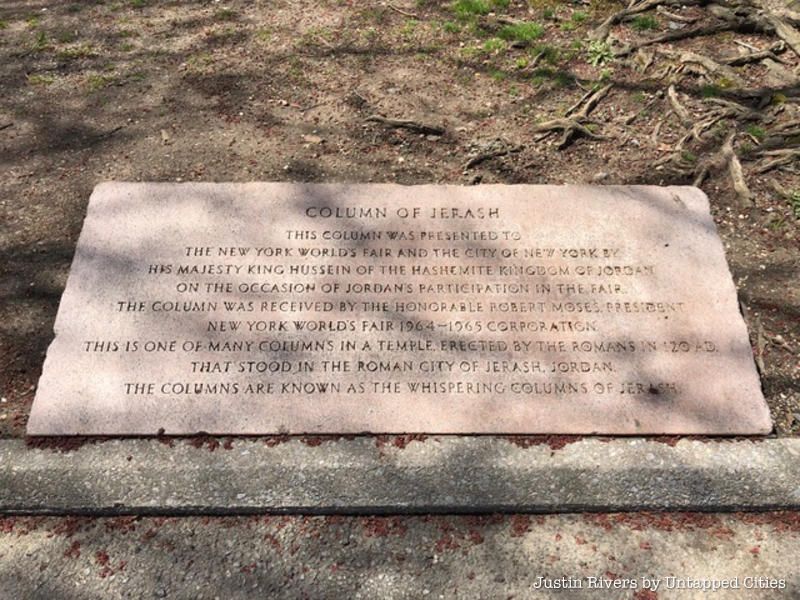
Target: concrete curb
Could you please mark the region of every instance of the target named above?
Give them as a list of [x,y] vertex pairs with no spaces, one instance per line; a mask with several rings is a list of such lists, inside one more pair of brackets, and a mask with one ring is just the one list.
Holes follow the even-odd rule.
[[236,438],[223,446],[191,439],[173,439],[170,445],[151,439],[120,439],[86,444],[70,451],[31,447],[23,440],[0,440],[0,513],[15,514],[168,515],[282,513],[333,514],[373,514],[614,511],[653,510],[714,511],[800,509],[800,439],[771,439],[760,441],[682,440],[673,445],[646,439],[581,439],[556,450],[547,445],[522,446],[502,437],[432,436],[420,441],[397,437],[322,440],[293,439],[271,446],[259,439]]

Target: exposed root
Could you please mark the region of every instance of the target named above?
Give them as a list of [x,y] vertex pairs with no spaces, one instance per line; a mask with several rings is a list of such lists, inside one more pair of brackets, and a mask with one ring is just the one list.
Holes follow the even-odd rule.
[[674,85],[669,85],[667,92],[667,96],[671,106],[676,115],[678,116],[684,126],[691,126],[693,121],[687,109],[681,105],[676,93]]
[[744,179],[743,170],[740,162],[733,148],[733,140],[735,136],[735,132],[728,136],[722,146],[721,150],[722,156],[726,159],[730,176],[733,184],[733,187],[742,205],[747,206],[751,206],[753,202],[751,193]]
[[727,59],[722,61],[725,65],[732,66],[741,66],[755,62],[758,62],[768,58],[782,64],[783,60],[776,55],[785,51],[786,45],[782,40],[769,48],[765,50],[757,50],[740,56]]
[[796,161],[800,161],[800,149],[796,148],[787,148],[763,152],[762,155],[770,157],[757,163],[754,169],[755,173],[764,174],[774,169],[788,165]]
[[774,13],[765,10],[764,19],[774,28],[775,34],[779,37],[800,57],[800,34],[785,18],[781,17]]
[[615,51],[615,56],[620,57],[625,57],[642,48],[656,44],[667,43],[695,37],[714,35],[721,32],[737,30],[738,26],[736,22],[731,22],[719,21],[709,25],[700,25],[695,27],[669,32],[653,38],[640,41],[623,47]]
[[485,145],[484,149],[467,161],[464,166],[464,170],[468,170],[477,166],[485,161],[519,152],[525,148],[522,146],[513,146],[501,139],[497,139]]
[[534,133],[541,133],[537,140],[542,140],[555,131],[562,131],[562,135],[557,147],[559,151],[569,145],[573,139],[579,135],[598,140],[606,138],[593,132],[586,126],[594,123],[589,118],[590,113],[607,94],[613,85],[610,84],[589,92],[582,97],[578,102],[567,110],[564,117],[540,123],[534,129]]
[[608,36],[612,27],[630,17],[650,10],[660,6],[669,6],[676,7],[697,5],[702,4],[701,0],[637,0],[632,0],[626,8],[611,15],[588,35],[590,40],[605,40]]
[[411,120],[387,118],[381,115],[371,115],[364,120],[368,122],[374,122],[382,124],[388,127],[405,129],[419,133],[429,135],[443,135],[445,131],[444,127],[426,124]]

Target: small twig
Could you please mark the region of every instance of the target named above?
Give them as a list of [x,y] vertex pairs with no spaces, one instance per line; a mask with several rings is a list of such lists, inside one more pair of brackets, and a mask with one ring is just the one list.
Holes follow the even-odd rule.
[[0,126],[0,131],[4,130],[13,126],[13,122],[11,122],[1,125]]
[[415,19],[419,19],[418,15],[414,13],[411,13],[400,8],[390,3],[386,5],[392,10],[404,16]]
[[106,132],[99,134],[92,139],[93,142],[97,141],[101,141],[110,137],[116,133],[124,128],[124,126],[118,126]]
[[443,135],[446,130],[442,127],[420,123],[412,120],[398,119],[388,118],[377,114],[366,117],[365,121],[380,123],[389,127],[406,129],[424,134],[435,135]]

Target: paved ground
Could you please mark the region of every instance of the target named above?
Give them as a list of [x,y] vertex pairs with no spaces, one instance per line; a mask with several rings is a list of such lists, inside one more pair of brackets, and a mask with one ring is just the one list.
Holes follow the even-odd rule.
[[[681,598],[800,598],[800,519],[797,514],[780,513],[717,515],[691,513],[599,515],[447,517],[314,517],[292,516],[223,518],[116,518],[110,519],[22,517],[0,519],[0,597],[9,599],[162,598],[615,598],[646,600]],[[739,585],[738,589],[698,590],[701,585]],[[565,589],[545,588],[561,584]]]

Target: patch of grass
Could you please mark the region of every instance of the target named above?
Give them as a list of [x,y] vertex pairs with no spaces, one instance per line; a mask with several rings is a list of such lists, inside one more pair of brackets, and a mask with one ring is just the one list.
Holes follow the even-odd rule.
[[547,8],[543,9],[541,13],[541,18],[547,20],[553,20],[555,17],[555,10],[552,8]]
[[148,0],[130,0],[130,6],[137,9],[146,7],[148,4]]
[[540,38],[544,33],[544,27],[538,23],[532,22],[526,22],[504,26],[498,33],[499,37],[508,41],[519,41],[528,42]]
[[46,86],[51,84],[55,81],[55,77],[50,75],[40,74],[32,74],[27,76],[27,80],[28,84],[33,85],[37,85]]
[[704,98],[711,98],[720,96],[723,90],[716,85],[711,84],[707,84],[702,86],[701,91],[701,96]]
[[76,40],[77,36],[75,32],[63,30],[58,32],[55,37],[58,42],[66,44],[72,42]]
[[223,21],[230,21],[234,20],[238,17],[238,13],[234,9],[228,8],[223,8],[218,10],[215,14],[215,19]]
[[71,60],[91,57],[97,55],[97,53],[91,45],[87,44],[81,44],[81,45],[65,48],[58,52],[57,57],[62,60]]
[[86,84],[89,91],[94,92],[109,86],[116,82],[116,77],[111,75],[95,74],[89,74],[86,78]]
[[505,79],[506,79],[507,75],[505,72],[499,69],[491,69],[490,72],[490,76],[496,81],[501,81]]
[[8,22],[4,20],[0,20],[0,30],[3,30],[8,28]]
[[587,51],[588,63],[595,67],[614,61],[614,56],[609,43],[607,41],[595,40],[590,42]]
[[574,22],[570,21],[564,21],[559,25],[560,30],[566,32],[570,32],[576,30],[578,26]]
[[186,62],[188,67],[192,70],[201,70],[202,68],[212,64],[214,62],[211,54],[207,52],[200,52],[189,57]]
[[413,19],[409,19],[404,23],[400,29],[400,33],[403,37],[407,39],[413,37],[419,23]]
[[529,64],[529,62],[530,62],[528,58],[524,56],[517,58],[515,62],[515,67],[518,69],[522,69],[526,68]]
[[448,21],[442,24],[442,28],[446,33],[450,33],[452,34],[460,32],[462,29],[461,25],[453,21]]
[[571,20],[573,23],[580,24],[584,22],[588,19],[588,13],[584,11],[575,11],[571,16]]
[[657,29],[660,26],[658,21],[653,15],[637,15],[630,21],[630,26],[637,31],[644,31]]
[[270,41],[272,37],[272,31],[267,28],[261,28],[255,31],[255,37],[258,41],[266,43]]
[[690,164],[693,164],[697,162],[697,156],[693,153],[687,150],[683,150],[680,155],[682,160]]
[[41,19],[37,16],[31,16],[25,20],[27,25],[30,29],[34,29],[38,27],[41,23]]
[[647,95],[642,91],[638,91],[633,94],[631,98],[637,104],[643,104],[645,103],[647,99]]
[[472,46],[466,46],[459,49],[460,55],[465,59],[469,60],[474,58],[480,53],[480,48]]
[[484,52],[491,53],[497,52],[503,50],[507,47],[507,43],[503,39],[497,38],[490,38],[483,43],[482,48]]
[[788,198],[789,205],[792,209],[793,214],[796,219],[800,219],[800,189],[791,192]]
[[540,67],[534,73],[532,79],[532,83],[538,86],[548,80],[552,81],[556,87],[566,87],[571,86],[574,82],[574,76],[571,74],[562,70],[556,70],[546,67]]
[[37,35],[35,41],[33,45],[33,50],[38,52],[43,51],[48,48],[48,43],[46,34],[44,31],[40,31]]
[[760,126],[753,124],[747,126],[746,130],[748,134],[755,138],[759,141],[761,141],[766,138],[767,134],[766,130]]
[[492,10],[499,9],[503,10],[508,8],[510,4],[510,0],[457,0],[453,3],[452,7],[457,16],[463,20],[469,20],[479,16],[489,14]]
[[486,0],[457,0],[453,5],[453,9],[459,18],[468,18],[479,15],[485,15],[492,11],[489,4]]
[[541,54],[542,55],[541,60],[543,60],[549,64],[553,65],[558,61],[560,53],[557,47],[547,44],[540,44],[531,49],[529,53],[533,58]]

